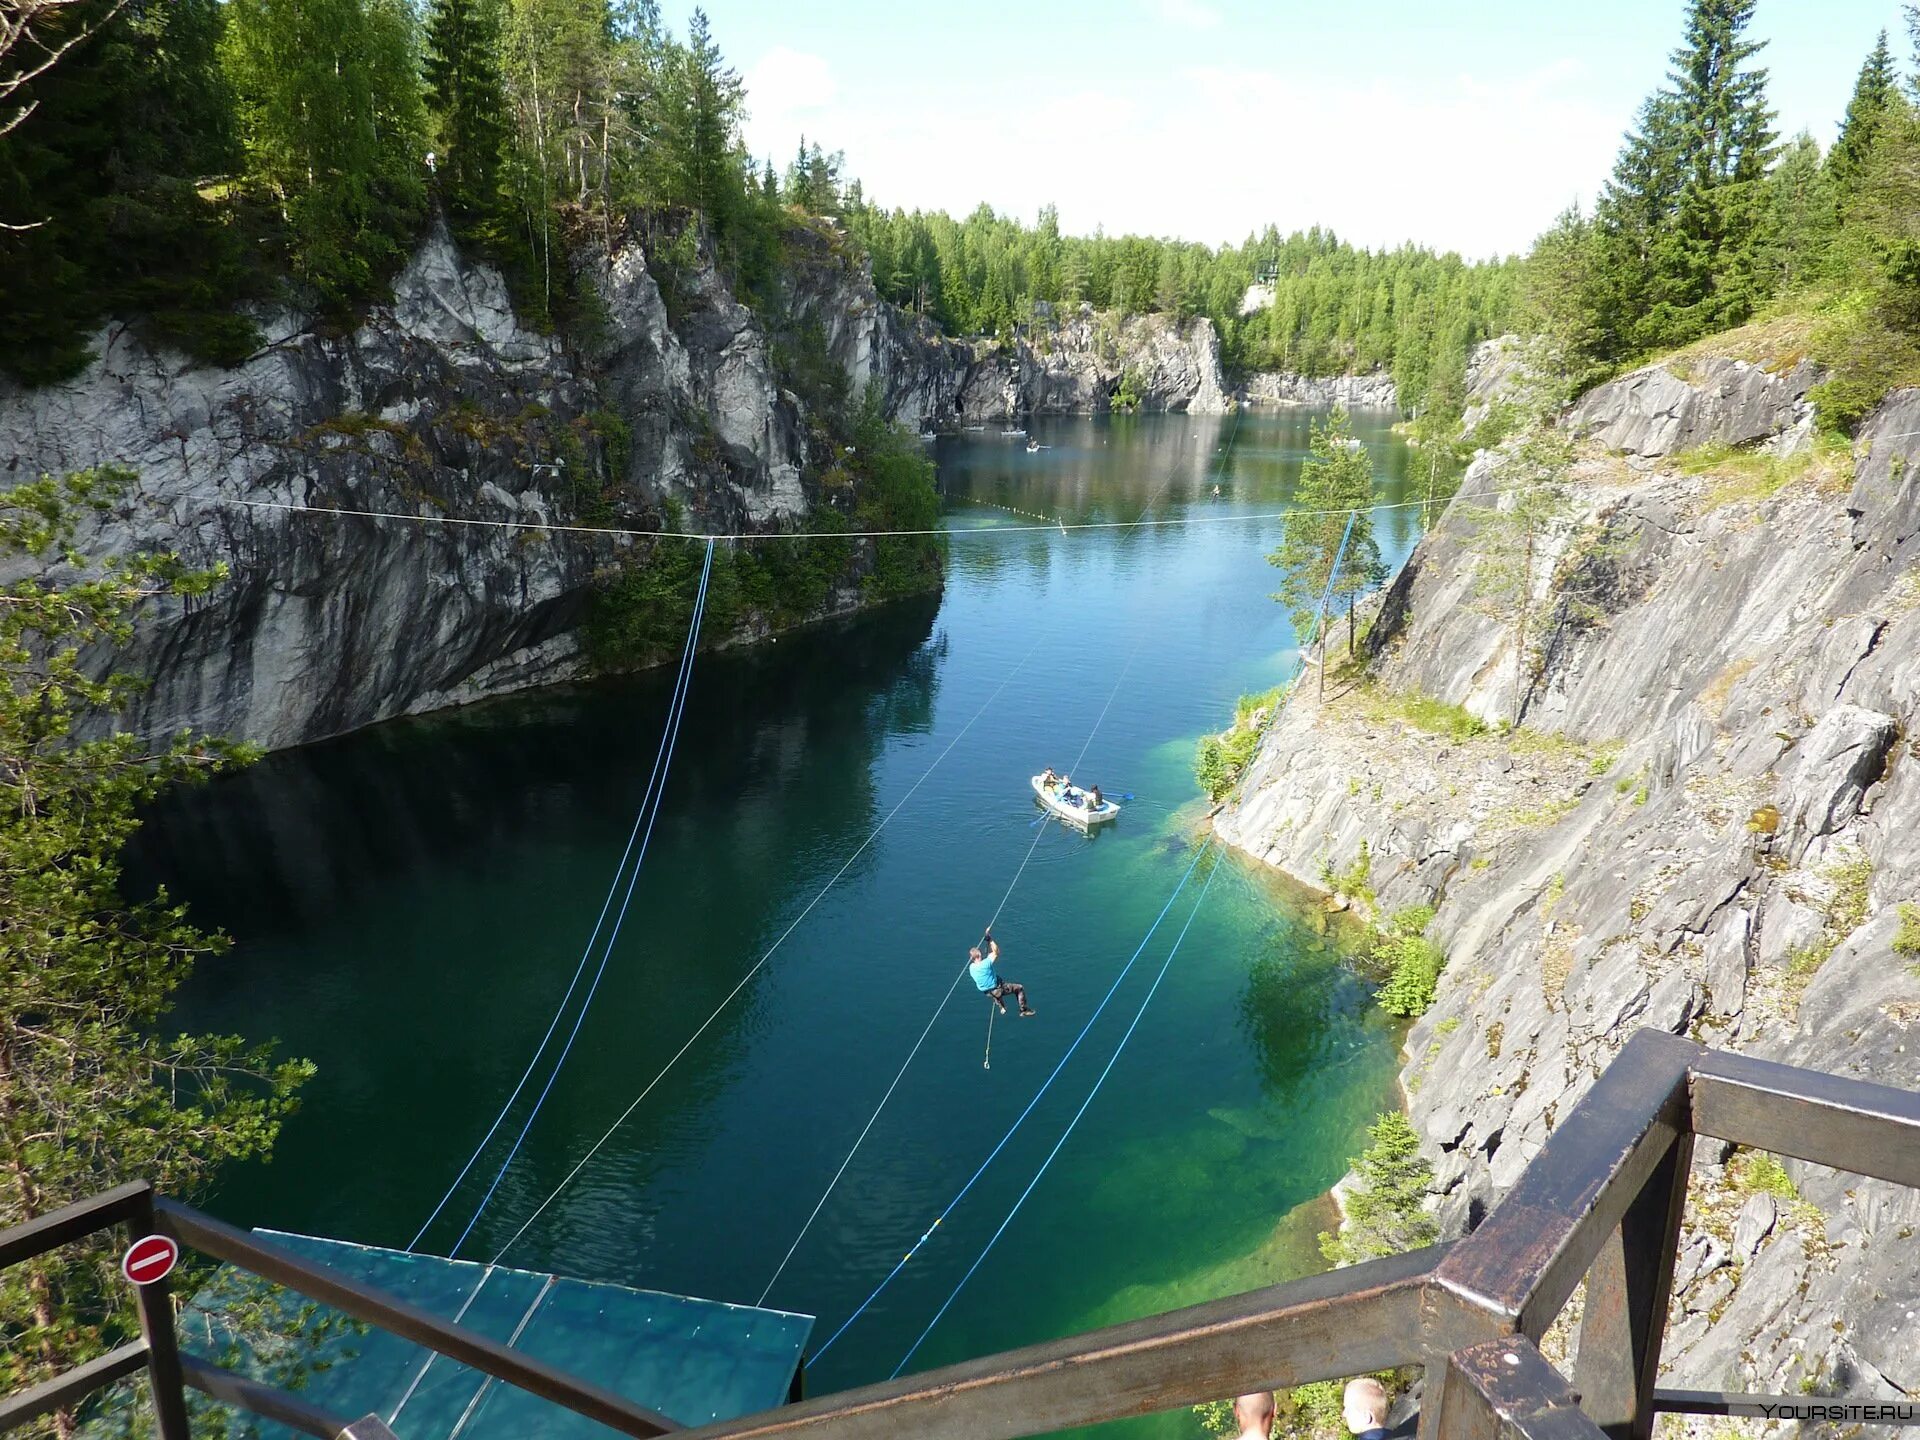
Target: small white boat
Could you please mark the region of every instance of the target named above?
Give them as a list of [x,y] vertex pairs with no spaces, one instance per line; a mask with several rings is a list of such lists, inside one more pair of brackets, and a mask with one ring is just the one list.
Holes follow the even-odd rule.
[[1067,822],[1085,827],[1115,819],[1122,808],[1116,803],[1105,798],[1097,808],[1089,807],[1087,794],[1077,787],[1062,787],[1058,783],[1048,784],[1043,775],[1033,775],[1031,782],[1037,798],[1047,809]]

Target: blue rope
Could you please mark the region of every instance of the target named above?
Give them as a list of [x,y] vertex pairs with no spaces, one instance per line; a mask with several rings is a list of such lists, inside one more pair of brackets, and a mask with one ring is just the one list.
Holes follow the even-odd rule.
[[489,1262],[498,1264],[557,1199],[585,1169],[678,1062],[750,982],[875,841],[998,698],[1039,647],[1038,638],[1024,657],[1011,668],[988,697],[833,874],[742,976],[728,994],[637,1095]]
[[416,1249],[500,1129],[537,1067],[540,1059],[555,1034],[588,963],[642,829],[668,747],[668,738],[689,674],[703,600],[697,596],[695,613],[685,644],[669,705],[668,718],[636,817],[606,897],[568,985],[547,1028],[523,1072],[490,1127],[437,1204],[406,1247],[407,1254]]
[[1141,941],[1053,1070],[999,1142],[932,1224],[873,1291],[814,1354],[808,1365],[817,1363],[876,1300],[928,1241],[946,1214],[951,1212],[967,1195],[1045,1095],[1105,1009],[1185,887],[1207,849],[1203,845]]
[[[763,1305],[874,1126],[967,972],[964,965],[946,991],[923,1032],[913,1045],[873,1113],[829,1183],[755,1304]],[[1136,635],[1136,641],[1068,774],[1078,771],[1126,679],[1144,638]],[[1053,815],[1048,811],[986,928],[990,934],[1026,870]],[[1144,520],[1172,483],[1178,468],[1173,468],[1136,518],[1135,525]],[[1244,411],[1237,411],[1220,463],[1230,454]],[[987,1045],[989,1058],[993,1019],[997,1011],[990,1007]]]
[[660,781],[641,805],[646,821],[621,902],[601,953],[601,958],[555,1064],[490,1185],[447,1256],[455,1259],[500,1187],[564,1067],[601,983],[630,905],[664,794],[664,789],[685,708],[697,638],[708,594],[714,546],[708,541],[679,678],[656,768]]
[[893,1370],[891,1378],[896,1379],[957,1298],[1027,1200],[1086,1112],[1133,1035],[1167,973],[1204,901],[1219,867],[1217,863],[1210,871],[1192,910],[1132,1020],[1088,1094],[1033,1177],[953,1291]]

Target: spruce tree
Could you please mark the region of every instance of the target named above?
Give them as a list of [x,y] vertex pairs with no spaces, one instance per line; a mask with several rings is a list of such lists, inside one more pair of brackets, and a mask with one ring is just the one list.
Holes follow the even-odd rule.
[[438,149],[438,172],[447,207],[458,233],[483,238],[496,226],[501,209],[501,166],[511,124],[500,69],[502,37],[498,0],[434,0],[426,23],[423,71]]
[[417,224],[424,195],[420,171],[425,144],[412,11],[404,0],[228,0],[223,59],[237,95],[249,184],[278,204],[286,222],[294,272],[311,285],[322,303],[335,310],[371,295],[402,260]]
[[744,88],[736,71],[726,66],[704,11],[697,8],[690,18],[687,42],[682,55],[682,110],[671,142],[675,145],[674,168],[678,189],[676,199],[705,215],[717,240],[726,241],[733,226],[741,191],[741,167],[738,155],[737,134],[744,102]]
[[1683,45],[1673,54],[1670,75],[1680,187],[1672,217],[1653,244],[1651,302],[1642,338],[1649,344],[1679,343],[1744,319],[1760,297],[1759,261],[1768,215],[1763,183],[1777,149],[1765,92],[1767,71],[1748,64],[1766,43],[1744,38],[1756,0],[1691,0]]
[[1884,125],[1889,106],[1899,100],[1898,82],[1886,29],[1880,30],[1876,44],[1862,66],[1837,139],[1826,162],[1841,202],[1857,188],[1875,140]]
[[1761,253],[1761,274],[1769,290],[1779,291],[1806,285],[1819,272],[1829,252],[1837,231],[1839,206],[1835,196],[1840,184],[1830,163],[1823,165],[1819,147],[1811,134],[1803,131],[1786,149],[1765,183],[1769,216],[1764,229],[1766,244]]
[[88,37],[16,95],[28,121],[0,137],[0,250],[0,313],[8,317],[0,368],[28,381],[56,378],[86,362],[88,333],[108,314],[131,319],[150,339],[187,350],[197,358],[230,363],[254,345],[253,327],[231,307],[254,285],[245,251],[225,204],[201,194],[201,176],[231,172],[236,163],[229,99],[215,59],[223,8],[213,0],[89,0],[66,17]]

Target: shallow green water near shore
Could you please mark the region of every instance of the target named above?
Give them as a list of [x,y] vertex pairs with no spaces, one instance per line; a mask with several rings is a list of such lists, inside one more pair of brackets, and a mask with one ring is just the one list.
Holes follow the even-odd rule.
[[[945,440],[936,449],[952,527],[1008,532],[1025,512],[1083,520],[1190,515],[1221,524],[956,537],[945,596],[700,661],[662,813],[620,942],[578,1046],[462,1256],[491,1257],[1014,671],[909,802],[507,1258],[514,1264],[746,1303],[756,1299],[1037,838],[1000,923],[1006,973],[1028,985],[1039,1018],[997,1024],[985,1070],[986,1011],[969,989],[957,993],[768,1302],[820,1316],[815,1345],[831,1334],[932,1222],[1036,1092],[1188,868],[1200,807],[1190,768],[1194,740],[1229,717],[1235,696],[1285,679],[1296,657],[1265,558],[1278,522],[1231,517],[1284,508],[1307,446],[1307,412],[1280,413],[1231,418],[1043,422],[1040,453],[990,433]],[[672,678],[664,673],[405,722],[272,759],[154,816],[133,873],[162,879],[238,943],[188,988],[181,1023],[280,1038],[321,1066],[271,1165],[234,1172],[213,1207],[232,1220],[393,1246],[409,1241],[505,1099],[552,1016],[609,884],[652,760]],[[1396,1032],[1324,938],[1252,864],[1222,855],[1204,907],[1105,1087],[1003,1238],[912,1362],[918,1369],[1319,1269],[1320,1197],[1392,1096]],[[992,1235],[1106,1064],[1191,908],[1197,875],[1050,1093],[908,1268],[810,1373],[812,1394],[887,1376]],[[1087,745],[1077,776],[1135,796],[1116,825],[1091,840],[1037,819],[1027,777],[1045,763],[1065,767]],[[482,1196],[529,1096],[423,1244],[444,1254]],[[1361,420],[1388,502],[1406,498],[1407,453],[1379,421]],[[1389,564],[1411,547],[1418,511],[1392,510],[1378,524]],[[1185,1417],[1134,1426],[1185,1434]]]

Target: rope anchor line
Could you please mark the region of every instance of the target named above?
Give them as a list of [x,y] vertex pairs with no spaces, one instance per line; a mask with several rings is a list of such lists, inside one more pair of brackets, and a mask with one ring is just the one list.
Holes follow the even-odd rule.
[[630,904],[661,804],[687,700],[700,629],[709,592],[714,546],[709,540],[660,745],[635,819],[609,888],[570,981],[532,1057],[489,1128],[406,1249],[414,1252],[492,1141],[533,1076],[556,1033],[599,939],[625,875],[626,891],[602,951],[600,963],[584,995],[578,1014],[552,1071],[482,1200],[449,1252],[451,1258],[466,1241],[497,1192],[564,1066],[596,995]]

